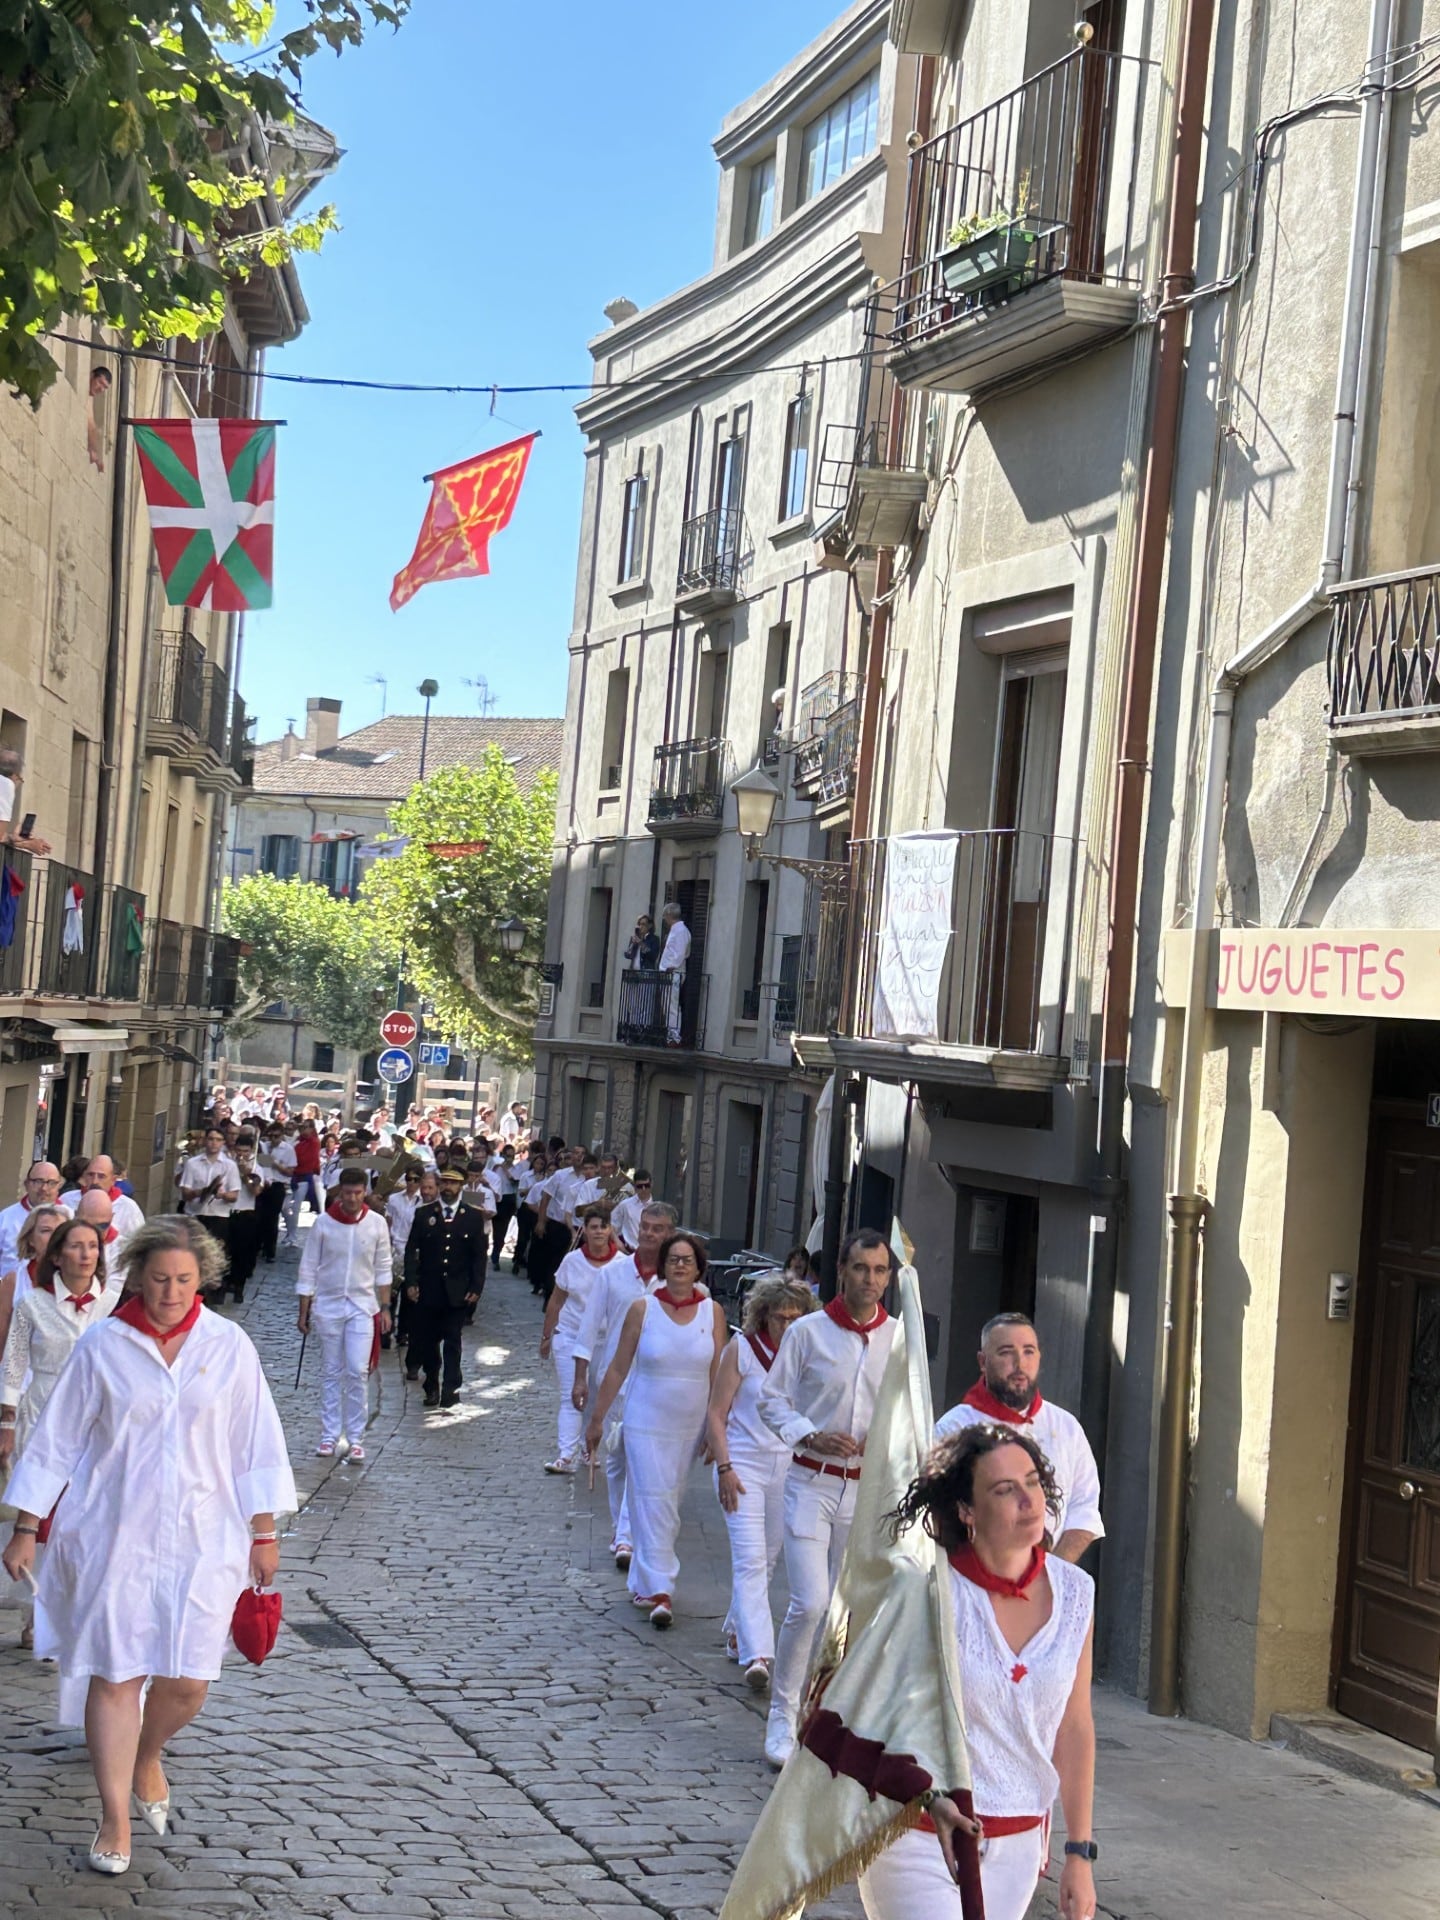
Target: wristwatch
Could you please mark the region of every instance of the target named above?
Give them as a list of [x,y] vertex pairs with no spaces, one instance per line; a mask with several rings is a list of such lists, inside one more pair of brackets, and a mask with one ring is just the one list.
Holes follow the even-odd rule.
[[1066,1840],[1064,1847],[1065,1855],[1081,1858],[1093,1863],[1099,1856],[1099,1848],[1093,1840],[1082,1841]]

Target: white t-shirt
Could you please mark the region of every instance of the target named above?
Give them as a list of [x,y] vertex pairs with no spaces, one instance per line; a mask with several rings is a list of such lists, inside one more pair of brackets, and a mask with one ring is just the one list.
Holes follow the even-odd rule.
[[183,1208],[186,1213],[203,1217],[229,1217],[235,1201],[221,1196],[238,1194],[240,1179],[238,1169],[233,1159],[223,1153],[212,1161],[204,1152],[188,1157],[181,1168],[180,1183],[182,1189],[197,1189],[207,1187],[218,1178],[218,1191],[203,1198],[183,1200]]
[[660,972],[684,970],[691,948],[691,937],[688,929],[683,921],[676,921],[667,934],[659,962]]
[[[1068,1529],[1079,1530],[1103,1539],[1105,1531],[1100,1512],[1100,1480],[1094,1457],[1080,1422],[1066,1410],[1042,1399],[1041,1408],[1032,1420],[1016,1423],[1017,1429],[1032,1438],[1052,1465],[1061,1493],[1061,1511],[1053,1530],[1056,1540]],[[941,1416],[935,1427],[936,1440],[945,1439],[965,1425],[987,1423],[988,1417],[983,1411],[962,1402]]]

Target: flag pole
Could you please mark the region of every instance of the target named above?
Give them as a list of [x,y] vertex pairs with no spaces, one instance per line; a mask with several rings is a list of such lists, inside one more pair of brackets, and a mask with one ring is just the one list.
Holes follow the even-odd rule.
[[[287,427],[290,423],[285,419],[254,419],[246,416],[242,418],[237,417],[236,424],[243,424],[248,427]],[[120,426],[133,428],[138,425],[150,425],[155,416],[140,418],[130,416],[121,416],[116,423]],[[171,416],[160,416],[168,420]]]
[[[543,430],[536,429],[530,433],[521,437],[532,440],[543,437]],[[436,473],[422,474],[422,484],[431,484],[437,477]],[[496,450],[490,449],[491,453]],[[501,443],[505,444],[515,444],[513,443]],[[476,457],[483,458],[483,455]]]

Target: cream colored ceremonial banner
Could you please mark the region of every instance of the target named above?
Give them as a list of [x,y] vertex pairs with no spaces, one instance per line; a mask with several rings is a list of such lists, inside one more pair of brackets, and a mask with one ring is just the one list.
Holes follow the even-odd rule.
[[[1207,1004],[1219,1010],[1244,1010],[1419,1019],[1440,1019],[1440,930],[1324,928],[1223,928],[1208,933]],[[1181,1007],[1187,1000],[1192,935],[1187,930],[1168,932],[1164,945],[1164,991],[1167,1004]]]
[[[888,1521],[932,1445],[933,1418],[918,1281],[908,1265],[900,1273],[901,1318],[869,1432],[849,1544],[809,1682],[799,1741],[757,1823],[722,1908],[720,1920],[791,1920],[811,1901],[853,1878],[919,1818],[918,1796],[928,1785],[952,1790],[967,1813],[970,1781],[949,1568],[938,1547],[916,1526],[894,1541]],[[961,1890],[966,1920],[984,1920],[974,1843],[966,1852]]]
[[887,842],[882,917],[872,1001],[873,1035],[938,1040],[940,981],[952,937],[954,876],[959,835],[944,832],[894,835]]

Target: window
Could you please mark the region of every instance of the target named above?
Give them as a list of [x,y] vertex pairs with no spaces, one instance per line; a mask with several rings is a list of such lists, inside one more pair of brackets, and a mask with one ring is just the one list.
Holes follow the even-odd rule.
[[712,493],[714,507],[722,512],[734,514],[736,532],[743,498],[745,460],[745,436],[737,431],[718,441],[715,452]]
[[737,967],[738,1003],[737,1011],[743,1019],[759,1020],[765,955],[769,900],[769,882],[765,878],[745,882],[741,912],[739,962]]
[[[788,682],[791,629],[788,623],[781,623],[771,628],[767,637],[765,671],[757,748],[757,753],[763,764],[775,766],[779,760],[779,742],[784,722],[784,696]],[[778,692],[782,696],[778,703],[774,697]]]
[[608,676],[602,748],[601,789],[607,791],[618,789],[622,784],[625,749],[630,677],[629,669],[612,670]]
[[353,867],[354,842],[349,838],[324,842],[320,845],[317,878],[336,897],[347,896],[351,890]]
[[333,1073],[335,1066],[335,1050],[332,1043],[314,1042],[312,1046],[312,1072]]
[[742,246],[748,248],[767,236],[773,227],[775,187],[775,157],[773,153],[754,162],[748,169]]
[[787,409],[780,517],[784,522],[799,517],[806,512],[810,426],[810,395],[807,390],[791,400]]
[[625,481],[623,498],[618,580],[621,584],[641,578],[644,570],[645,523],[647,482],[642,472]]
[[268,834],[262,837],[261,852],[261,871],[283,880],[294,877],[299,871],[299,836],[286,834]]
[[592,888],[589,897],[585,937],[584,1006],[591,1008],[604,1007],[607,980],[613,895],[609,887]]
[[878,138],[879,74],[876,68],[804,128],[802,136],[800,199],[806,201],[840,178],[876,148]]

